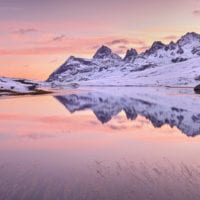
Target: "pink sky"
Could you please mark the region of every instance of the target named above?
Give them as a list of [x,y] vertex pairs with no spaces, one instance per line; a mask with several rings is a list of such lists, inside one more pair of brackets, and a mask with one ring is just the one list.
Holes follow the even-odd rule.
[[60,0],[56,1],[50,0],[41,1],[13,0],[1,0],[0,5],[0,76],[21,77],[43,80],[60,65],[71,55],[86,57],[91,57],[95,52],[98,47],[104,44],[108,46],[118,53],[123,56],[127,49],[132,47],[141,52],[151,45],[154,40],[161,40],[166,43],[171,40],[175,40],[179,37],[187,32],[194,31],[200,33],[199,21],[200,19],[200,0],[171,0],[167,1],[161,0],[118,0],[103,1],[79,0],[75,1],[65,0]]

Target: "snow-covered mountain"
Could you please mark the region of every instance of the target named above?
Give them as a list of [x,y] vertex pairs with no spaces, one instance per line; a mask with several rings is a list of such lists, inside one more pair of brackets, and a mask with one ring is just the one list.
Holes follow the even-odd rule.
[[[159,91],[154,88],[145,89],[145,93],[141,88],[128,89],[131,90],[126,92],[127,88],[117,88],[117,92],[112,90],[105,92],[91,92],[87,93],[73,94],[62,96],[56,96],[55,98],[66,107],[68,111],[72,113],[83,110],[92,110],[95,115],[100,122],[106,123],[112,119],[116,115],[123,111],[126,115],[127,119],[133,120],[137,118],[137,116],[142,116],[149,120],[154,127],[158,128],[164,125],[168,125],[171,127],[177,127],[180,131],[189,136],[194,136],[200,134],[200,112],[196,108],[200,106],[199,99],[186,93],[183,91],[163,90]],[[176,94],[177,91],[179,95],[172,95],[173,93]]]
[[193,32],[192,33],[188,33],[180,38],[176,43],[172,42],[165,44],[159,41],[153,43],[151,47],[143,53],[139,54],[133,49],[128,50],[124,58],[120,58],[117,54],[113,53],[112,50],[105,46],[98,49],[92,59],[77,58],[72,56],[54,72],[49,77],[47,81],[57,85],[64,84],[70,82],[75,82],[84,85],[151,85],[188,85],[193,86],[198,83],[198,79],[200,74],[200,35]]

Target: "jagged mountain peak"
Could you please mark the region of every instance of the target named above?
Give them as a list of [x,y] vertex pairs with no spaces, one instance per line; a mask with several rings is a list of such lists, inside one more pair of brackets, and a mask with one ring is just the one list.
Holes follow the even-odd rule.
[[74,60],[77,58],[74,56],[70,56],[67,60],[67,61]]
[[[112,52],[110,48],[104,45],[99,48],[96,52],[92,59],[79,58],[72,56],[68,58],[68,60],[49,76],[48,81],[56,82],[57,84],[61,83],[77,81],[77,82],[82,81],[100,80],[105,78],[126,77],[134,75],[134,71],[142,71],[153,68],[186,61],[192,59],[198,59],[200,56],[200,35],[196,33],[192,32],[186,34],[179,39],[176,43],[172,42],[165,44],[160,41],[154,42],[150,48],[143,53],[138,54],[135,49],[131,49],[127,50],[125,57],[122,59],[116,54]],[[185,80],[180,79],[180,83]],[[120,78],[118,82],[121,80]],[[194,75],[197,76],[198,74]]]
[[155,41],[155,43],[154,41],[151,47],[151,48],[155,48],[159,49],[165,46],[165,44],[163,42],[159,41]]
[[200,34],[199,34],[195,32],[189,32],[187,33],[181,37],[184,38],[192,38],[190,39],[194,38],[192,39],[197,38],[199,39],[200,38]]
[[159,41],[155,41],[152,45],[150,49],[148,50],[156,50],[164,48],[166,46],[163,42]]
[[134,61],[138,54],[136,50],[137,49],[130,48],[132,49],[127,50],[126,54],[123,60],[127,62],[131,62]]
[[187,33],[180,38],[177,42],[178,45],[183,46],[190,43],[195,41],[200,42],[200,34],[198,34],[194,32],[189,32]]
[[150,49],[146,50],[145,54],[148,55],[155,53],[157,50],[161,49],[166,47],[166,45],[160,41],[155,41],[154,43],[153,41],[152,47],[151,45]]
[[96,52],[93,57],[95,59],[103,59],[107,58],[114,59],[121,59],[120,56],[116,55],[118,54],[113,53],[111,49],[108,47],[104,45],[102,45]]
[[168,46],[169,46],[170,50],[171,49],[175,48],[176,44],[175,42],[171,41]]

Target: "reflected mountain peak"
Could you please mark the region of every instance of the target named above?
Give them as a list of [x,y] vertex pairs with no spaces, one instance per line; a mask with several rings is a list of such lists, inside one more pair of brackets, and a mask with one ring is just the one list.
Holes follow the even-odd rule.
[[[100,122],[104,124],[110,121],[113,117],[118,115],[122,110],[125,114],[127,119],[131,120],[135,120],[138,115],[144,117],[150,121],[155,128],[159,128],[166,124],[170,126],[171,128],[176,127],[188,136],[194,136],[200,134],[200,113],[196,113],[196,109],[192,110],[190,106],[187,109],[187,104],[179,105],[179,107],[176,107],[177,99],[170,103],[166,104],[162,102],[168,102],[169,99],[164,99],[167,97],[157,98],[149,94],[143,95],[126,95],[118,96],[95,92],[94,93],[90,92],[91,93],[74,94],[63,96],[56,96],[55,98],[66,107],[69,112],[73,113],[77,111],[88,110],[92,110],[95,115]],[[176,98],[181,98],[180,96]]]

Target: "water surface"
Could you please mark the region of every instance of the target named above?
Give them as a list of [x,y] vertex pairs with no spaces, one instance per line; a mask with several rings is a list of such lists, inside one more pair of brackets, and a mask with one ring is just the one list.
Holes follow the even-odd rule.
[[193,94],[193,90],[183,89],[141,88],[88,88],[84,90],[76,90],[60,91],[53,95],[18,97],[0,99],[0,199],[4,200],[17,199],[53,199],[173,199],[200,199],[200,161],[199,157],[200,151],[200,113],[199,109],[200,103],[200,96]]

